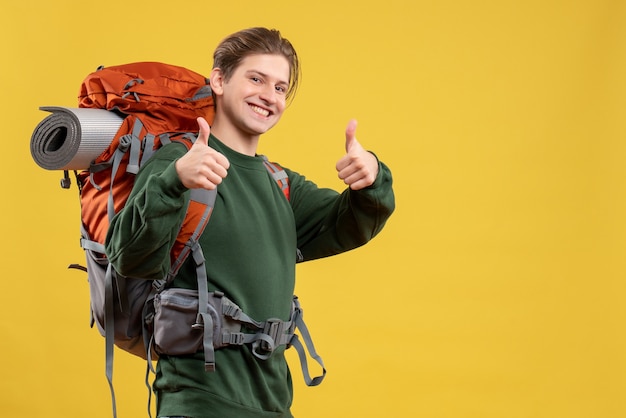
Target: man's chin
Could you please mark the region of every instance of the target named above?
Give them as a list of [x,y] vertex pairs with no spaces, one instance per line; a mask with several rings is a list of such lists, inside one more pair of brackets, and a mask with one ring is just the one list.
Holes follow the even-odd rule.
[[273,120],[275,121],[268,121],[265,123],[261,123],[253,125],[255,126],[250,126],[252,132],[257,135],[261,135],[266,133],[274,127],[278,122],[278,120]]

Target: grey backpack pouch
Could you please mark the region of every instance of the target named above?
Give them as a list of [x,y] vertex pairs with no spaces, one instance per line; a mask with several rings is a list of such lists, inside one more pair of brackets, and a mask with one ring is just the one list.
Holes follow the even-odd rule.
[[[181,355],[192,354],[202,349],[203,345],[203,325],[198,323],[198,292],[194,290],[177,288],[170,288],[162,291],[155,299],[154,336],[154,348],[157,353],[168,355]],[[213,319],[213,335],[219,335],[220,319],[214,308],[209,304],[206,311]]]

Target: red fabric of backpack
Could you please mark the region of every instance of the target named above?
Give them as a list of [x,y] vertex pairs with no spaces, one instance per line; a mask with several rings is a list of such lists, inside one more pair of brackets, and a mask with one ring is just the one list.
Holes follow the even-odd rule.
[[[181,141],[189,147],[191,143],[188,134],[198,132],[197,117],[204,117],[211,125],[214,115],[214,104],[208,80],[204,76],[182,67],[156,62],[139,62],[129,64],[100,68],[86,77],[81,84],[78,107],[106,109],[121,114],[125,119],[109,147],[93,162],[91,169],[79,173],[79,184],[82,188],[81,195],[81,213],[84,225],[92,240],[103,243],[108,226],[108,211],[103,211],[111,193],[114,197],[113,202],[115,214],[123,207],[134,182],[134,177],[140,165],[165,143],[171,141]],[[119,161],[115,161],[116,154],[120,156]]]

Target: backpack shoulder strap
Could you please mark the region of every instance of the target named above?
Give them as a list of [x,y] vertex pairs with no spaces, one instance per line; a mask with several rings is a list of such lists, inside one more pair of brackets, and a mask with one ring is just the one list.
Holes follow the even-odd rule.
[[[284,195],[288,202],[290,201],[290,187],[289,178],[284,168],[283,168],[278,164],[274,162],[270,162],[265,155],[260,155],[263,159],[265,167],[277,183]],[[297,247],[296,252],[296,262],[299,263],[305,260],[300,250]]]
[[[170,253],[171,267],[167,277],[163,280],[157,281],[154,286],[158,290],[162,290],[167,284],[173,280],[189,255],[193,256],[197,268],[198,280],[201,275],[206,283],[206,271],[204,267],[204,258],[199,243],[199,239],[208,223],[214,207],[217,194],[217,190],[195,189],[190,189],[190,197],[186,209],[186,213],[175,242]],[[184,134],[177,136],[168,138],[167,141],[178,142],[183,144],[189,150],[196,138],[192,135]]]
[[[204,258],[200,249],[199,243],[199,239],[208,223],[214,207],[217,194],[217,190],[195,189],[190,190],[190,198],[188,203],[184,220],[171,252],[171,268],[166,281],[170,282],[176,275],[184,262],[190,254],[193,256],[197,266],[204,263]],[[206,279],[206,273],[203,267],[202,274]]]
[[264,163],[266,168],[280,187],[288,202],[290,199],[289,178],[285,170],[281,166],[276,163],[269,161],[266,156],[262,156]]

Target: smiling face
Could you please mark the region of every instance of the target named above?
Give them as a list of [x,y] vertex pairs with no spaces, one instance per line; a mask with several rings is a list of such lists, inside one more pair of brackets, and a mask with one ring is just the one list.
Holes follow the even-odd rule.
[[212,70],[211,77],[211,86],[216,97],[216,113],[212,131],[221,140],[229,143],[233,141],[243,142],[258,141],[259,136],[273,127],[280,119],[286,107],[287,94],[290,84],[290,66],[288,61],[284,56],[275,54],[255,54],[244,57],[238,66],[227,80],[219,67]]

